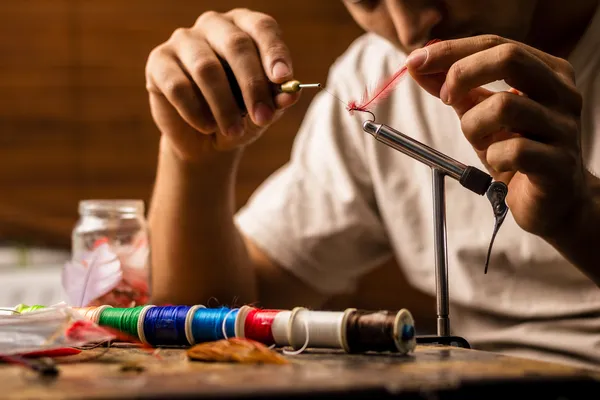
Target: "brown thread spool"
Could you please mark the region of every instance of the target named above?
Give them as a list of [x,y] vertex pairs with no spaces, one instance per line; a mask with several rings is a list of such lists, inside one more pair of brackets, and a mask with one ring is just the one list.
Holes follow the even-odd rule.
[[357,353],[370,351],[379,352],[384,352],[389,351],[394,352],[398,351],[394,337],[394,329],[396,322],[396,313],[392,313],[388,311],[383,311],[373,312],[361,310],[350,310],[346,322],[346,350],[350,353]]

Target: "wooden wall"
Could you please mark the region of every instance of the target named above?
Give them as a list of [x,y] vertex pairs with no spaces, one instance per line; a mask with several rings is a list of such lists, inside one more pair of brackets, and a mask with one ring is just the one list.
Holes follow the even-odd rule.
[[[297,78],[306,81],[324,81],[330,64],[361,32],[346,12],[341,1],[323,0],[222,0],[218,2],[203,0],[3,0],[0,4],[0,242],[5,241],[69,248],[71,230],[77,218],[77,203],[82,198],[139,198],[149,201],[155,172],[158,134],[149,114],[144,78],[144,67],[150,50],[168,38],[176,27],[191,25],[202,12],[212,8],[221,11],[244,6],[269,13],[279,21],[292,52]],[[269,174],[288,159],[292,140],[312,96],[306,91],[300,103],[286,114],[263,138],[248,149],[241,168],[237,196],[239,206]],[[390,263],[366,279],[358,292],[370,293],[358,302],[350,297],[335,300],[332,304],[338,307],[346,306],[391,308],[399,306],[394,301],[408,288],[394,263]],[[407,291],[409,301],[403,301],[402,306],[433,311],[431,299],[413,291]]]

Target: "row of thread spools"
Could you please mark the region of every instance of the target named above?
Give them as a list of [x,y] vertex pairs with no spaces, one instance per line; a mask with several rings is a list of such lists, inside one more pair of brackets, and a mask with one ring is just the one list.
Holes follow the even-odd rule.
[[[404,308],[398,312],[382,311],[366,311],[349,308],[344,311],[315,311],[302,307],[297,307],[291,310],[273,310],[244,306],[237,308],[207,308],[201,305],[189,306],[158,306],[150,305],[127,308],[116,308],[107,305],[98,307],[72,308],[85,318],[99,325],[111,328],[124,333],[123,338],[134,338],[145,344],[157,347],[176,346],[180,347],[235,337],[251,339],[268,346],[292,347],[297,354],[308,348],[341,349],[349,353],[373,351],[378,352],[390,351],[405,354],[412,351],[416,344],[414,320],[410,312]],[[33,311],[43,307],[20,305],[16,310],[21,313]]]

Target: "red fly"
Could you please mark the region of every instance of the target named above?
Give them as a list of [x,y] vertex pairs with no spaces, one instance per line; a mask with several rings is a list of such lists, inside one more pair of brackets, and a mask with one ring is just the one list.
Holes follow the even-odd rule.
[[[350,101],[347,106],[347,109],[350,113],[352,115],[354,111],[371,113],[370,109],[382,100],[388,97],[401,79],[407,72],[407,68],[405,64],[402,68],[380,84],[370,97],[369,94],[367,90],[366,90],[360,103],[356,101]],[[440,41],[437,38],[426,43],[425,47]]]

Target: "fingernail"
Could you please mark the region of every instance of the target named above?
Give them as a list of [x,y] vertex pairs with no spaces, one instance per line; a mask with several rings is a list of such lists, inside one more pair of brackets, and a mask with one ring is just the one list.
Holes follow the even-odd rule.
[[272,74],[274,79],[282,79],[290,75],[290,69],[284,62],[280,61],[279,61],[273,66],[272,70]]
[[406,63],[408,67],[413,69],[417,69],[423,66],[427,60],[429,54],[427,49],[419,49],[412,52],[407,59]]
[[239,121],[229,127],[227,131],[227,136],[235,137],[239,137],[243,135],[244,131],[244,126],[242,122],[243,121]]
[[447,87],[446,83],[444,83],[441,88],[440,91],[440,99],[446,104],[450,104],[450,101]]
[[263,103],[257,103],[254,108],[254,118],[256,125],[263,126],[270,122],[273,116],[274,112],[270,107]]

